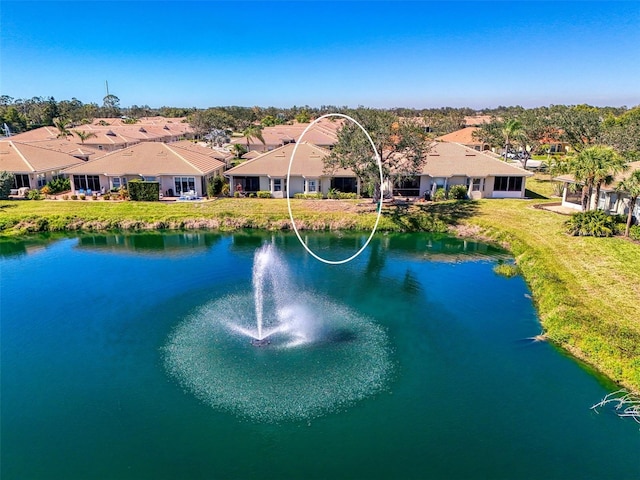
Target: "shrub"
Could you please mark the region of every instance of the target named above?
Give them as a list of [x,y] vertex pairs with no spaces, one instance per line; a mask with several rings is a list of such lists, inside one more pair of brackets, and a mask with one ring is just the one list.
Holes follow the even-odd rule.
[[80,200],[84,200],[86,199],[86,195],[84,194],[82,194],[79,196]]
[[436,191],[433,197],[434,202],[435,201],[442,201],[447,199],[447,194],[445,189],[441,187],[436,190]]
[[458,200],[462,200],[467,199],[467,187],[463,185],[456,185],[452,187],[451,187],[448,193],[448,198],[451,199]]
[[122,186],[124,187],[120,187],[118,191],[119,197],[122,200],[127,200],[129,197],[129,193],[126,187]]
[[73,194],[70,196],[71,200],[76,200],[78,199],[78,195],[74,194]]
[[207,193],[209,197],[212,197],[221,194],[223,188],[226,183],[224,178],[219,174],[209,179],[207,186]]
[[14,175],[6,171],[2,171],[0,174],[0,199],[5,199],[5,200],[9,198],[10,191],[13,186],[14,182]]
[[580,212],[572,215],[570,219],[565,222],[568,233],[575,236],[584,236],[607,237],[614,235],[616,232],[616,221],[615,217],[610,216],[600,210],[592,210],[594,211]]
[[49,182],[46,186],[51,190],[51,194],[54,194],[70,190],[71,188],[70,182],[69,178],[58,177]]
[[92,197],[92,201],[93,199],[94,201],[99,199],[98,195],[96,194],[95,193]]
[[40,189],[40,193],[44,195],[49,195],[52,193],[51,189],[47,184]]
[[64,200],[68,200],[69,199],[69,195],[66,194],[62,196],[63,201]]
[[135,201],[159,201],[159,195],[160,189],[159,182],[155,181],[143,181],[138,179],[132,179],[128,184],[130,200]]
[[629,233],[629,237],[634,240],[639,241],[640,241],[640,225],[635,225],[630,227]]
[[109,200],[111,197],[112,196],[108,193],[107,193],[103,195],[103,199],[105,200]]
[[222,195],[227,196],[228,196],[230,191],[230,187],[228,183],[226,183],[222,186],[221,193]]
[[327,198],[332,199],[355,199],[359,196],[355,193],[350,193],[340,192],[339,190],[335,189],[331,188],[327,194]]
[[298,193],[294,194],[294,198],[299,199],[322,199],[323,197],[322,193],[318,192],[316,193]]
[[27,198],[31,200],[41,200],[42,198],[42,196],[39,190],[35,189],[31,189],[33,190],[29,190],[27,194]]
[[241,195],[239,191],[235,191],[234,193],[234,197],[236,198],[240,198]]
[[257,197],[260,198],[271,198],[272,196],[270,191],[258,191],[257,193]]

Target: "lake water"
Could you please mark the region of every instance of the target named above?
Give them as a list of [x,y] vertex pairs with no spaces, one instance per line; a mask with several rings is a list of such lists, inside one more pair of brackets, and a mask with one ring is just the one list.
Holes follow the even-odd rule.
[[[1,479],[316,478],[320,479],[507,478],[511,479],[640,478],[640,426],[605,409],[598,415],[589,408],[615,387],[546,343],[528,340],[541,330],[524,280],[498,277],[491,269],[499,261],[511,261],[505,252],[488,245],[428,234],[378,235],[359,258],[343,266],[329,266],[312,259],[292,235],[251,232],[230,235],[194,232],[174,234],[88,235],[1,242]],[[276,267],[285,277],[288,303],[306,306],[311,325],[319,325],[313,341],[300,346],[255,348],[222,326],[229,319],[252,322],[252,271],[256,249],[272,242],[280,259]],[[313,249],[330,258],[343,258],[354,252],[367,236],[317,234],[306,238]]]

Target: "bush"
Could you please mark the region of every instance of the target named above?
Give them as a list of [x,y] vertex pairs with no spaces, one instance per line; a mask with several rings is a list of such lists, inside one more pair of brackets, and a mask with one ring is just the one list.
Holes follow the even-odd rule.
[[[124,187],[120,187],[118,191],[119,197],[122,200],[127,200],[129,197],[129,193],[127,188],[123,186]],[[159,191],[158,193],[158,198],[159,196]]]
[[228,183],[226,183],[222,186],[221,193],[222,195],[227,196],[228,196],[230,191],[230,187]]
[[74,194],[73,194],[70,196],[71,200],[76,200],[78,199],[78,195]]
[[155,181],[143,181],[138,179],[134,179],[128,182],[129,196],[132,201],[159,201],[159,195],[160,189],[159,182]]
[[86,199],[86,195],[84,194],[82,194],[79,196],[80,200],[84,200]]
[[635,225],[630,227],[629,236],[632,240],[640,241],[640,225]]
[[616,218],[608,215],[600,210],[592,210],[594,211],[580,212],[572,215],[570,219],[565,222],[565,225],[569,234],[576,236],[610,237],[616,233]]
[[6,171],[2,171],[0,174],[0,198],[5,200],[9,198],[10,191],[13,186],[14,182],[14,175]]
[[322,193],[318,192],[319,193],[298,193],[294,194],[294,198],[299,199],[322,199],[323,197]]
[[447,199],[447,194],[445,189],[441,187],[436,190],[436,191],[433,197],[434,202],[435,201],[442,201]]
[[51,189],[47,184],[40,189],[40,193],[44,195],[49,195],[52,193]]
[[234,197],[236,198],[240,198],[241,197],[241,193],[239,191],[235,191],[234,193]]
[[257,193],[257,197],[260,198],[271,198],[272,196],[270,191],[258,191]]
[[467,199],[467,192],[468,190],[466,186],[462,185],[456,185],[452,187],[451,187],[448,193],[448,198],[451,199],[458,200],[462,200]]
[[226,183],[224,177],[217,175],[209,179],[207,186],[207,193],[209,197],[220,195],[224,186]]
[[41,200],[42,198],[42,196],[39,190],[35,189],[31,189],[33,190],[29,190],[27,194],[27,198],[31,200]]
[[339,190],[335,189],[330,189],[327,195],[327,198],[332,199],[357,199],[358,195],[355,193],[348,193],[340,192]]
[[64,200],[68,200],[69,199],[69,195],[66,195],[66,194],[62,196],[63,201]]
[[53,194],[59,193],[65,191],[70,191],[71,187],[69,178],[58,177],[49,182],[46,186],[50,189],[50,193]]
[[107,193],[103,195],[103,199],[105,200],[109,200],[111,197],[112,196],[108,193]]

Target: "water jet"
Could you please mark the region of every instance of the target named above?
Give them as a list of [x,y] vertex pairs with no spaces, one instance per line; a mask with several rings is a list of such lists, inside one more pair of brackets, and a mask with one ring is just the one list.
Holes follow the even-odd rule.
[[210,300],[181,321],[174,330],[164,348],[165,365],[169,373],[197,397],[214,408],[263,422],[308,419],[348,406],[377,392],[384,388],[393,369],[386,331],[370,319],[331,298],[308,289],[301,291],[295,287],[294,278],[274,245],[267,244],[255,251],[250,290]]

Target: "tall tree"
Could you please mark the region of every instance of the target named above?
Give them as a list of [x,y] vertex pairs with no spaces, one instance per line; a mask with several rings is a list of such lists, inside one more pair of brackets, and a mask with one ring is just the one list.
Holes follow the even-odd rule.
[[55,127],[56,127],[58,131],[57,138],[66,138],[73,135],[71,131],[68,128],[68,119],[58,117],[53,119],[53,123]]
[[582,192],[582,210],[586,211],[590,210],[591,199],[595,189],[598,196],[602,184],[615,174],[625,169],[625,162],[611,147],[598,145],[584,149],[571,158],[561,166],[561,170],[572,175],[576,182],[583,185]]
[[102,113],[105,117],[110,118],[115,118],[121,116],[120,103],[120,99],[116,96],[112,94],[108,94],[103,98],[103,102]]
[[630,199],[629,209],[627,219],[625,231],[625,236],[629,236],[633,213],[634,206],[640,196],[640,170],[636,170],[631,173],[629,177],[618,183],[617,190],[620,192],[625,192],[629,195]]
[[250,149],[250,139],[256,139],[260,141],[265,145],[266,145],[264,138],[262,134],[262,128],[258,125],[250,125],[243,130],[242,135],[246,140],[247,151],[251,150]]
[[[384,178],[395,179],[417,175],[426,161],[429,145],[424,129],[413,120],[403,119],[389,111],[360,108],[348,114],[358,121],[369,134],[380,156]],[[325,158],[325,167],[328,172],[337,168],[351,169],[362,182],[374,184],[374,202],[381,198],[381,189],[378,165],[370,142],[362,130],[354,122],[346,121],[338,133],[338,140],[330,155]]]
[[561,105],[557,105],[550,108],[550,113],[554,123],[561,131],[561,138],[568,143],[575,151],[579,152],[586,148],[593,145],[602,144],[603,122],[603,110],[598,108],[587,105],[567,106]]
[[504,122],[502,126],[501,131],[504,141],[504,160],[507,161],[507,156],[509,148],[514,140],[518,140],[522,133],[523,129],[522,123],[516,119],[509,119]]

